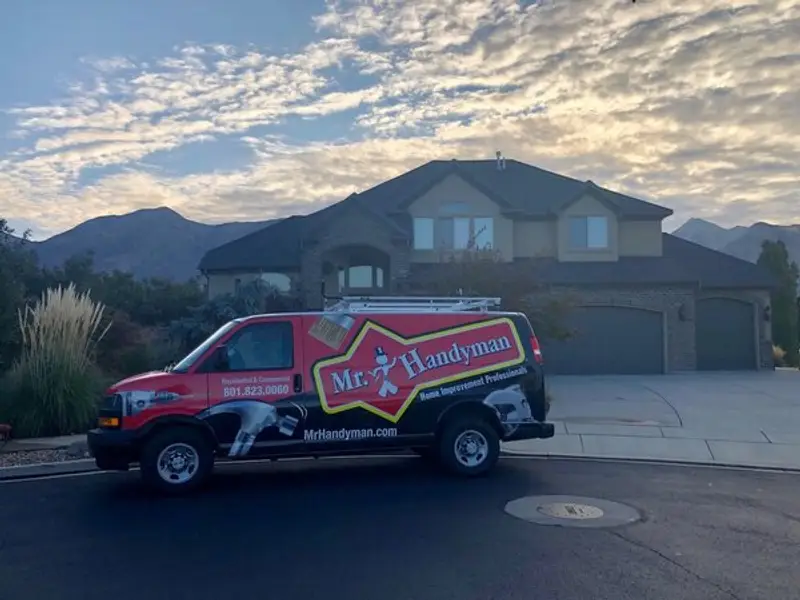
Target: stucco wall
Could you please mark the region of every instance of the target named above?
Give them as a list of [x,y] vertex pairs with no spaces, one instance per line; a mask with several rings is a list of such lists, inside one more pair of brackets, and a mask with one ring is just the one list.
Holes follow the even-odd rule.
[[618,256],[661,256],[663,252],[662,222],[658,220],[641,221],[633,220],[619,220],[618,225],[619,236],[618,243]]
[[[501,209],[496,203],[458,176],[454,174],[448,176],[412,203],[408,209],[411,217],[492,217],[494,226],[493,237],[495,248],[506,262],[514,258],[514,222],[500,214]],[[411,261],[416,262],[436,262],[440,260],[441,252],[437,250],[412,250]],[[458,203],[465,205],[463,211],[442,213],[443,206]]]
[[[558,257],[560,261],[579,261],[583,262],[614,261],[618,260],[618,223],[615,214],[606,206],[591,196],[585,196],[563,210],[559,217],[557,223],[558,247]],[[608,220],[608,247],[603,249],[578,249],[570,247],[569,224],[569,218],[580,216],[605,216]]]

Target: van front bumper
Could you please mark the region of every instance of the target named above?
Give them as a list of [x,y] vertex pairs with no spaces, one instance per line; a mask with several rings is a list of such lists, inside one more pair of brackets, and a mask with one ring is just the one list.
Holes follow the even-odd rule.
[[541,422],[521,423],[514,432],[504,438],[504,441],[515,441],[533,439],[545,439],[554,437],[555,428],[553,423]]
[[128,470],[130,464],[138,461],[138,447],[135,437],[135,432],[131,431],[98,428],[90,430],[87,434],[87,442],[90,453],[94,458],[98,468],[102,470]]

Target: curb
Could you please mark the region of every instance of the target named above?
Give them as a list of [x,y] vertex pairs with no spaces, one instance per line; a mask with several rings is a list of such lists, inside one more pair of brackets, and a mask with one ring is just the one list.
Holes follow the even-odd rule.
[[[513,458],[523,458],[543,460],[562,460],[616,463],[647,464],[654,465],[714,468],[800,474],[800,467],[786,467],[737,463],[707,462],[673,459],[643,458],[637,457],[576,455],[548,453],[536,453],[501,450],[501,456]],[[45,478],[49,476],[71,475],[101,471],[96,467],[95,460],[94,458],[0,468],[0,483],[8,481]],[[222,461],[222,464],[237,464],[237,461]],[[262,461],[243,461],[244,464]],[[265,461],[273,462],[266,458]],[[362,458],[370,458],[369,455]]]
[[764,465],[710,461],[693,461],[685,459],[676,459],[641,457],[610,456],[525,452],[501,449],[501,456],[518,458],[566,460],[575,460],[601,462],[643,464],[658,465],[733,469],[742,470],[750,470],[780,473],[795,473],[800,474],[800,467],[785,467],[773,465]]
[[6,467],[0,468],[0,482],[7,481],[38,478],[57,475],[66,475],[84,473],[98,470],[96,467],[95,461],[92,457],[91,459],[85,459],[73,460]]

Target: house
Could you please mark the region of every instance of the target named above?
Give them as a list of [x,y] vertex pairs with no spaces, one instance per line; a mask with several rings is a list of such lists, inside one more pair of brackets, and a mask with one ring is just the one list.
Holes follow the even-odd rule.
[[211,296],[234,292],[236,286],[260,277],[285,291],[299,291],[309,309],[322,306],[322,280],[327,293],[388,294],[403,292],[418,273],[442,263],[443,256],[463,250],[471,238],[479,246],[492,248],[523,274],[532,273],[552,290],[569,291],[579,304],[569,318],[576,335],[568,341],[542,340],[548,371],[557,373],[636,374],[699,370],[742,370],[772,367],[769,296],[773,279],[755,265],[663,233],[662,221],[673,213],[670,209],[513,160],[432,161],[310,215],[292,217],[207,252],[200,264]]

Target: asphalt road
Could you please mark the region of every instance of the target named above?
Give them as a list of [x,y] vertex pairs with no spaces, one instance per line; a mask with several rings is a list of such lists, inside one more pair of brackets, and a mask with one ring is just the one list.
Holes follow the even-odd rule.
[[[414,458],[315,462],[227,468],[204,494],[189,498],[161,499],[144,492],[135,473],[0,484],[0,600],[56,599],[61,600],[148,600],[252,598],[358,600],[589,599],[594,600],[775,599],[797,598],[800,587],[800,476],[694,468],[570,461],[505,459],[491,478],[471,481],[455,480],[432,472]],[[623,502],[644,512],[644,521],[614,529],[581,529],[535,525],[512,518],[502,510],[507,501],[530,494],[574,494]]]

